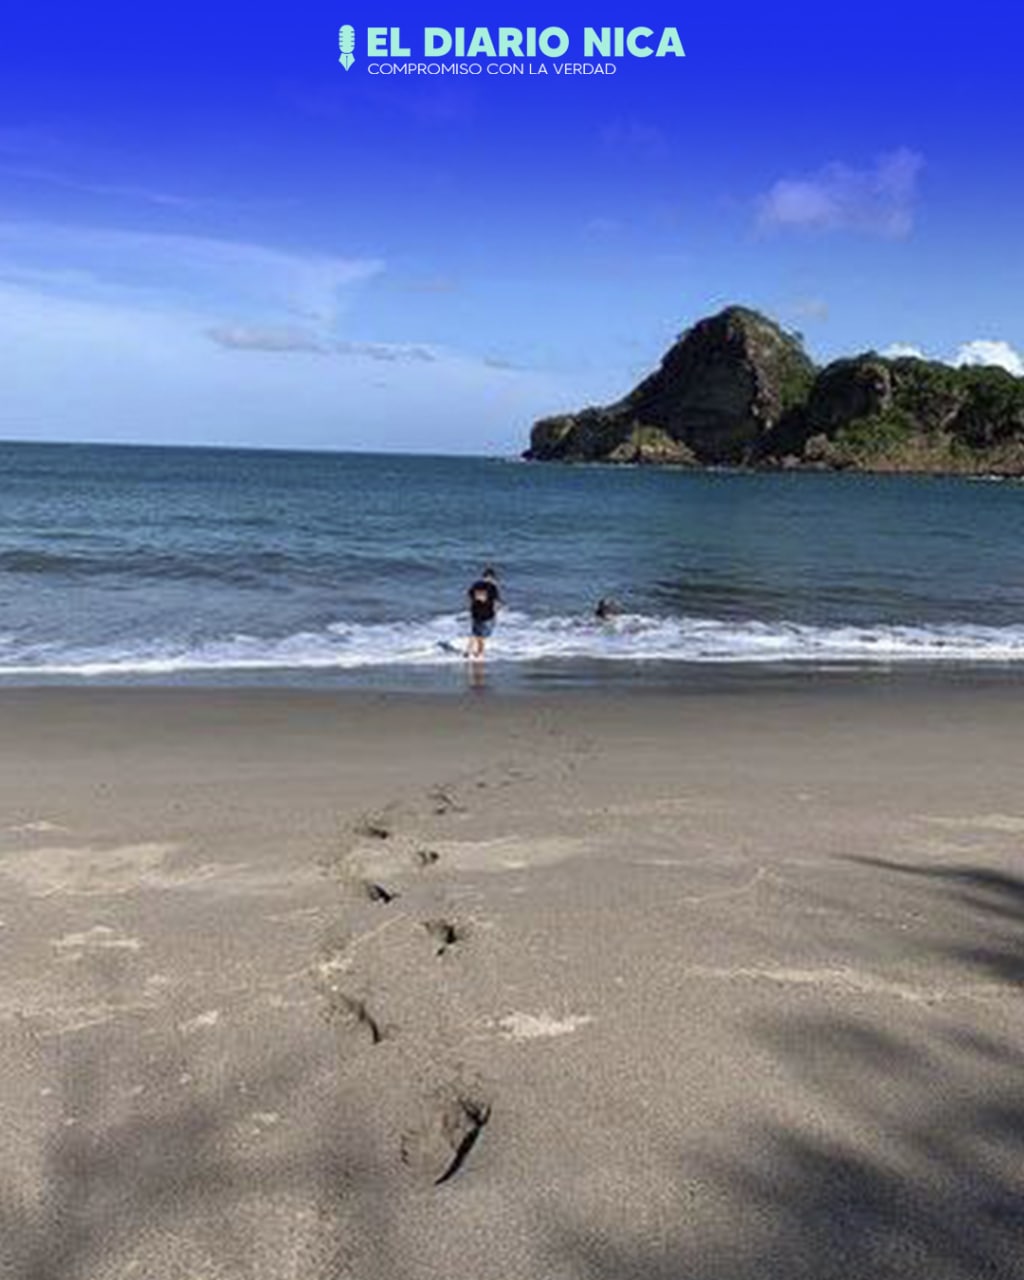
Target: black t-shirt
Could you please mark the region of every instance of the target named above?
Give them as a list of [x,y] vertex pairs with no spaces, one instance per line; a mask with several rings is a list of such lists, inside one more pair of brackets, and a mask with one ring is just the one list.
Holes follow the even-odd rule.
[[499,589],[493,581],[486,579],[480,579],[473,583],[468,592],[470,603],[471,616],[474,621],[489,621],[494,619],[496,602],[500,599]]

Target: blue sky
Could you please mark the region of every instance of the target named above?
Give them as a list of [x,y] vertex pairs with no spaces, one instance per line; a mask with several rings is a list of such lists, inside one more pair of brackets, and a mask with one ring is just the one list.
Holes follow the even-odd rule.
[[[523,447],[534,416],[616,397],[652,367],[680,329],[730,301],[757,306],[803,334],[816,360],[897,343],[941,359],[994,359],[1024,373],[1024,168],[1019,163],[1024,107],[1017,91],[1021,6],[996,0],[974,15],[917,0],[644,5],[492,7],[306,2],[300,5],[182,0],[172,6],[38,1],[6,10],[0,57],[0,437],[509,453]],[[578,48],[584,26],[628,26],[677,27],[686,58],[618,59],[612,76],[370,76],[364,46],[366,27],[398,25],[414,47],[424,26],[564,26]],[[358,57],[348,72],[338,64],[338,25],[355,27]]]

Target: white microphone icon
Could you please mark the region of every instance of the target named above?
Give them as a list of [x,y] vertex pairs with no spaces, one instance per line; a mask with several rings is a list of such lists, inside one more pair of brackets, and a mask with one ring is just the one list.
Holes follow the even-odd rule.
[[340,27],[339,34],[339,46],[340,54],[339,61],[347,71],[354,62],[353,52],[355,47],[355,32],[352,26],[347,24]]

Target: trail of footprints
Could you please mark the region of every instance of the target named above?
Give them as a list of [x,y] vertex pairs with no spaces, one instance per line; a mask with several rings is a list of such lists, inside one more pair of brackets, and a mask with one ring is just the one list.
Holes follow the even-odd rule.
[[[591,742],[567,739],[555,726],[539,727],[544,736],[553,740],[550,757],[540,760],[533,744],[527,765],[512,758],[456,781],[436,784],[407,804],[397,801],[374,813],[364,815],[341,833],[338,847],[324,867],[339,882],[356,917],[364,919],[367,904],[380,909],[381,923],[360,932],[336,934],[317,968],[327,1014],[349,1025],[368,1051],[409,1036],[408,1072],[427,1058],[427,1071],[444,1082],[421,1098],[417,1120],[402,1133],[398,1155],[403,1165],[424,1181],[441,1186],[461,1171],[492,1116],[490,1093],[477,1078],[463,1079],[461,1066],[445,1066],[449,1045],[424,1046],[412,1031],[389,1024],[358,978],[359,950],[386,930],[404,928],[422,944],[425,964],[442,966],[472,955],[470,922],[444,900],[445,870],[442,856],[429,840],[416,837],[416,828],[466,816],[471,807],[467,799],[479,791],[522,786],[543,777],[547,781],[567,781],[576,769],[575,757],[590,752]],[[443,990],[440,1023],[452,1014],[449,990]],[[437,903],[428,912],[414,909],[426,899]]]
[[[435,785],[411,806],[390,805],[380,812],[363,816],[341,835],[340,849],[324,866],[341,884],[350,903],[369,903],[381,909],[382,922],[375,927],[356,934],[337,933],[326,941],[317,971],[327,1016],[348,1023],[370,1049],[403,1034],[400,1029],[389,1025],[361,989],[356,972],[359,948],[391,926],[409,928],[422,939],[425,953],[440,963],[464,949],[472,934],[468,921],[443,908],[419,918],[405,909],[406,901],[424,898],[422,887],[440,890],[441,885],[429,881],[444,873],[440,852],[408,833],[418,813],[435,820],[468,812],[460,794],[466,787],[511,786],[529,775],[507,765],[495,780],[479,775],[462,784]],[[438,1186],[459,1173],[490,1119],[492,1103],[478,1080],[462,1080],[459,1070],[421,1101],[418,1121],[406,1129],[401,1138],[398,1157],[418,1178]],[[403,878],[411,875],[414,882],[398,887]]]

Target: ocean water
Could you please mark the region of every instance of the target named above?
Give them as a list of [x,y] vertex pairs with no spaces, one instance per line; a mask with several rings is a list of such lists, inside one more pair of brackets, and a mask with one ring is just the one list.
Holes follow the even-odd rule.
[[[439,677],[462,669],[466,587],[486,562],[496,565],[507,604],[489,649],[490,669],[529,678],[632,679],[676,669],[736,663],[754,669],[1024,664],[1024,485],[1013,482],[859,475],[699,473],[638,468],[559,467],[486,459],[70,445],[0,444],[0,682],[375,682],[400,673]],[[592,609],[600,596],[614,596],[623,611],[609,626],[596,623]]]

